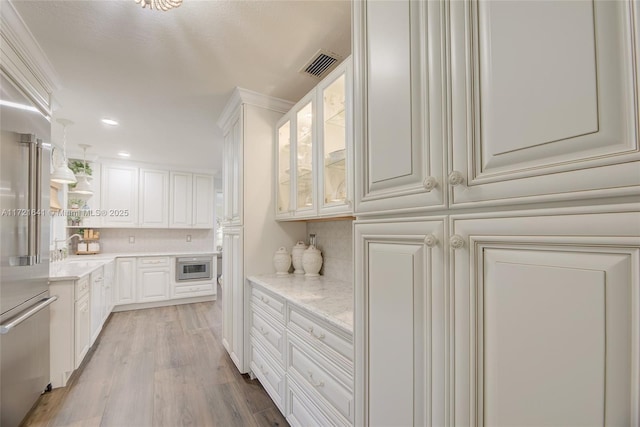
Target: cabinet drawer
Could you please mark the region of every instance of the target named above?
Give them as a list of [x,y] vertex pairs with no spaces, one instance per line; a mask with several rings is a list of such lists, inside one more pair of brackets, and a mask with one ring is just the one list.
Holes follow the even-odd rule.
[[250,368],[259,380],[272,399],[280,409],[284,408],[285,386],[285,374],[283,369],[274,361],[269,357],[268,353],[258,342],[253,336],[251,339],[251,355]]
[[284,331],[284,326],[278,324],[267,320],[266,316],[262,315],[254,308],[256,304],[252,304],[252,308],[250,312],[251,335],[261,340],[281,364],[284,364],[284,352],[285,348]]
[[294,380],[289,380],[287,386],[287,412],[286,419],[292,427],[325,426],[345,426],[352,425],[345,420],[341,422],[337,422],[327,417],[320,409],[316,407],[312,400],[302,391],[303,387],[299,386]]
[[215,294],[213,284],[210,283],[206,284],[189,285],[179,286],[175,286],[174,291],[174,297],[179,298],[183,298],[191,296],[211,295]]
[[170,257],[142,257],[138,259],[138,267],[149,267],[170,266]]
[[76,284],[75,299],[73,300],[77,301],[89,292],[90,276],[85,276],[77,281]]
[[328,360],[312,356],[314,352],[300,343],[293,337],[289,337],[288,352],[288,372],[296,377],[300,383],[311,394],[317,393],[327,401],[328,405],[334,408],[353,423],[354,417],[353,383],[352,376],[342,371],[336,365],[332,365]]
[[285,305],[283,300],[254,287],[253,286],[251,294],[251,301],[256,305],[280,321],[284,323],[285,309]]
[[351,335],[332,327],[325,322],[310,315],[296,307],[289,305],[289,318],[287,327],[301,335],[306,341],[323,350],[330,349],[345,357],[349,361],[352,367],[353,355],[353,339]]

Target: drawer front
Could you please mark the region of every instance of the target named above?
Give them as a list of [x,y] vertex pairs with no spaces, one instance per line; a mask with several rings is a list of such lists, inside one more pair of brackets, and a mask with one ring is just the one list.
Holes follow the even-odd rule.
[[285,374],[281,367],[268,356],[268,352],[262,348],[255,338],[251,337],[251,356],[250,367],[272,399],[280,409],[284,408],[285,386]]
[[280,363],[284,364],[284,352],[285,348],[284,331],[284,326],[280,325],[276,326],[276,324],[269,321],[255,309],[255,305],[252,304],[251,315],[251,334],[261,340],[272,353]]
[[284,323],[285,311],[285,305],[283,300],[252,286],[251,300],[254,304],[280,321]]
[[321,360],[310,355],[312,351],[306,349],[295,340],[290,339],[288,352],[289,354],[289,361],[288,372],[296,375],[296,377],[307,389],[312,390],[324,397],[330,406],[334,408],[341,414],[352,422],[354,419],[353,383],[349,375],[339,372],[341,370],[336,366],[331,366],[329,362],[325,360]]
[[138,267],[143,267],[170,266],[170,257],[142,257],[138,259]]
[[182,298],[194,296],[213,295],[215,294],[213,284],[209,283],[209,284],[188,285],[182,286],[175,286],[174,291],[174,298]]
[[323,322],[312,318],[306,313],[290,305],[289,312],[289,321],[288,328],[294,330],[300,334],[305,340],[322,349],[330,349],[345,357],[349,362],[353,362],[353,338],[345,333],[341,333],[337,329],[333,329]]
[[77,281],[76,284],[75,301],[79,300],[81,298],[89,292],[90,277],[89,276],[85,276]]
[[299,386],[295,381],[289,380],[287,386],[287,412],[286,419],[292,427],[327,426],[347,426],[352,425],[345,420],[333,420],[326,416],[313,402],[305,393],[301,391],[303,387]]

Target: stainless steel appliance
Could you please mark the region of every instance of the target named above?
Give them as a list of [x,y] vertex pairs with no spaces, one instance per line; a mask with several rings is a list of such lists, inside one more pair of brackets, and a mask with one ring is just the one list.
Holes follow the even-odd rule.
[[50,120],[38,110],[4,73],[0,73],[0,294],[0,426],[5,427],[18,426],[38,397],[49,385],[49,305],[58,298],[49,296],[48,286],[49,268],[49,179],[50,145],[42,143],[50,141]]
[[212,267],[213,257],[209,256],[202,256],[200,257],[180,257],[176,258],[176,281],[181,282],[185,281],[208,280],[212,280]]

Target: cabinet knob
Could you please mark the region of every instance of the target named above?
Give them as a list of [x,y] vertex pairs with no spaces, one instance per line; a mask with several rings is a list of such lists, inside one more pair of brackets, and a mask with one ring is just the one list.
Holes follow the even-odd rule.
[[433,190],[438,186],[438,182],[436,178],[432,176],[429,176],[423,179],[423,186],[429,193]]
[[464,240],[461,236],[456,234],[450,237],[450,242],[449,242],[452,249],[456,250],[464,247]]
[[424,239],[424,243],[429,247],[434,247],[437,245],[438,241],[438,239],[432,234],[427,234]]
[[463,184],[464,181],[464,177],[462,173],[458,171],[453,171],[449,174],[448,178],[448,181],[451,186],[457,186]]

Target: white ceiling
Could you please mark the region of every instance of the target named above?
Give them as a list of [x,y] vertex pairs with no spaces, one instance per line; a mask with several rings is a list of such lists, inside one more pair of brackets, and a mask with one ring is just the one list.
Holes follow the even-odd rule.
[[[72,120],[75,124],[67,128],[67,150],[80,153],[78,144],[91,144],[87,157],[114,158],[119,150],[130,151],[132,160],[175,166],[220,170],[222,135],[215,124],[234,87],[238,86],[295,102],[317,84],[317,79],[297,72],[318,49],[327,49],[345,57],[350,54],[350,1],[325,0],[307,1],[184,0],[181,7],[166,12],[144,9],[133,0],[104,1],[12,0],[15,6],[56,70],[62,87],[54,95],[59,106],[52,117]],[[62,146],[62,127],[52,120],[52,141]],[[99,122],[104,116],[120,121],[119,127],[110,127]]]

